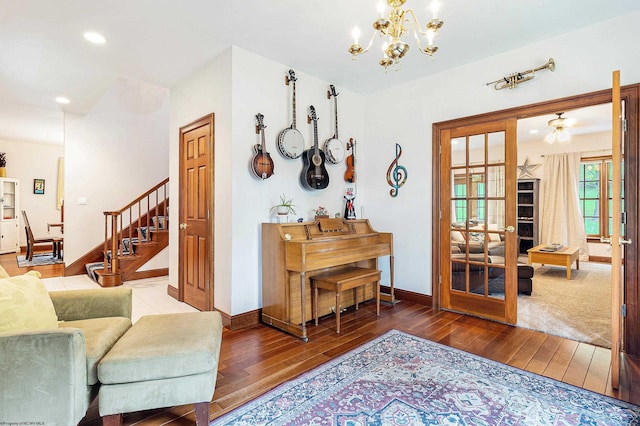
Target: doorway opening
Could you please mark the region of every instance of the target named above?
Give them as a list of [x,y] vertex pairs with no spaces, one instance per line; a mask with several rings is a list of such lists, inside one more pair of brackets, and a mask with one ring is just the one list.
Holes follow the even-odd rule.
[[[519,119],[517,135],[518,165],[527,164],[528,168],[519,172],[527,175],[518,181],[518,185],[531,181],[536,191],[534,204],[518,204],[518,232],[520,241],[519,262],[528,263],[527,250],[540,245],[560,244],[566,247],[578,247],[580,255],[570,266],[543,264],[534,257],[531,295],[518,295],[518,319],[516,325],[545,333],[609,348],[611,344],[611,304],[601,302],[610,298],[611,285],[611,252],[609,244],[601,242],[600,237],[610,237],[611,207],[611,103]],[[552,158],[559,159],[571,153],[578,153],[580,163],[571,179],[578,191],[574,196],[564,194],[567,190],[557,179],[558,172],[551,163]],[[563,131],[569,140],[546,142],[556,129],[550,125],[561,114],[565,119]],[[586,241],[586,244],[570,243],[566,236],[580,234],[584,236],[573,241]],[[568,210],[564,205],[569,198],[579,209]],[[569,232],[568,223],[580,226],[580,231]],[[577,215],[575,219],[570,216],[570,211]],[[555,203],[559,198],[563,203]]]
[[[447,180],[443,180],[440,153],[442,139],[445,132],[458,127],[485,123],[502,119],[514,118],[520,120],[537,116],[552,115],[564,111],[570,111],[591,106],[612,103],[612,90],[600,91],[554,100],[463,118],[433,124],[433,172],[432,249],[434,253],[432,267],[432,289],[434,308],[442,308],[442,290],[438,284],[442,277],[443,268],[440,255],[444,249],[439,217],[445,207],[442,201],[442,190],[449,184]],[[623,294],[627,305],[637,306],[640,302],[638,291],[638,276],[637,267],[639,254],[637,244],[640,239],[637,220],[638,212],[637,206],[639,185],[638,178],[639,163],[638,156],[638,146],[640,122],[640,85],[624,86],[621,91],[625,107],[627,126],[623,139],[625,157],[624,172],[625,180],[624,184],[625,202],[627,213],[625,229],[627,238],[632,241],[630,245],[625,247],[625,262]],[[628,311],[624,323],[623,349],[626,353],[636,356],[640,353],[640,313]]]

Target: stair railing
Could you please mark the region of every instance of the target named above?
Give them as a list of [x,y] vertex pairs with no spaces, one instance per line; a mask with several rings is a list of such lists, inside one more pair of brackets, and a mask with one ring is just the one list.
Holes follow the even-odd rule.
[[[125,256],[131,256],[135,254],[133,249],[135,237],[138,242],[150,241],[152,225],[166,230],[168,225],[168,209],[169,205],[168,186],[169,178],[167,178],[156,185],[119,210],[104,212],[105,218],[105,234],[103,254],[104,258],[104,274],[119,274],[119,259]],[[123,244],[125,240],[129,244]]]

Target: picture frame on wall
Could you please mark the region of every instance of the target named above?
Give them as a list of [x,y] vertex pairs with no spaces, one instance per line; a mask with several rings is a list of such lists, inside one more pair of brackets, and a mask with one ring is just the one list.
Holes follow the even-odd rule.
[[34,194],[44,194],[45,192],[45,180],[43,179],[34,179]]

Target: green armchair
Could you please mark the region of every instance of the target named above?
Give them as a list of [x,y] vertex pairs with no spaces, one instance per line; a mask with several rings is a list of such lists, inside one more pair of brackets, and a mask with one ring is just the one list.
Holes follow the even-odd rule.
[[[0,392],[0,419],[8,424],[19,423],[63,425],[75,425],[84,417],[92,399],[98,390],[97,364],[116,342],[131,326],[132,293],[130,288],[102,289],[61,291],[49,293],[59,323],[57,328],[0,332]],[[11,315],[10,308],[0,306],[0,315]],[[12,278],[0,279],[0,296],[2,296],[3,284]],[[5,299],[12,293],[4,292]]]

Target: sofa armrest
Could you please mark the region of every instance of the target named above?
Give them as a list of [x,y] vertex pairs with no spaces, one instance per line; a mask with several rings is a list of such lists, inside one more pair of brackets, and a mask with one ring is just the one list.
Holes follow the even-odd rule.
[[0,333],[0,370],[2,378],[2,390],[0,398],[0,418],[8,424],[15,422],[31,422],[31,424],[76,424],[85,414],[88,408],[90,392],[87,383],[85,344],[83,333],[77,329],[54,329],[30,332],[8,333]]
[[132,291],[130,288],[118,287],[119,288],[96,289],[61,291],[54,291],[49,293],[59,320],[66,321],[70,321],[94,318],[109,317],[125,317],[131,319],[132,309]]

